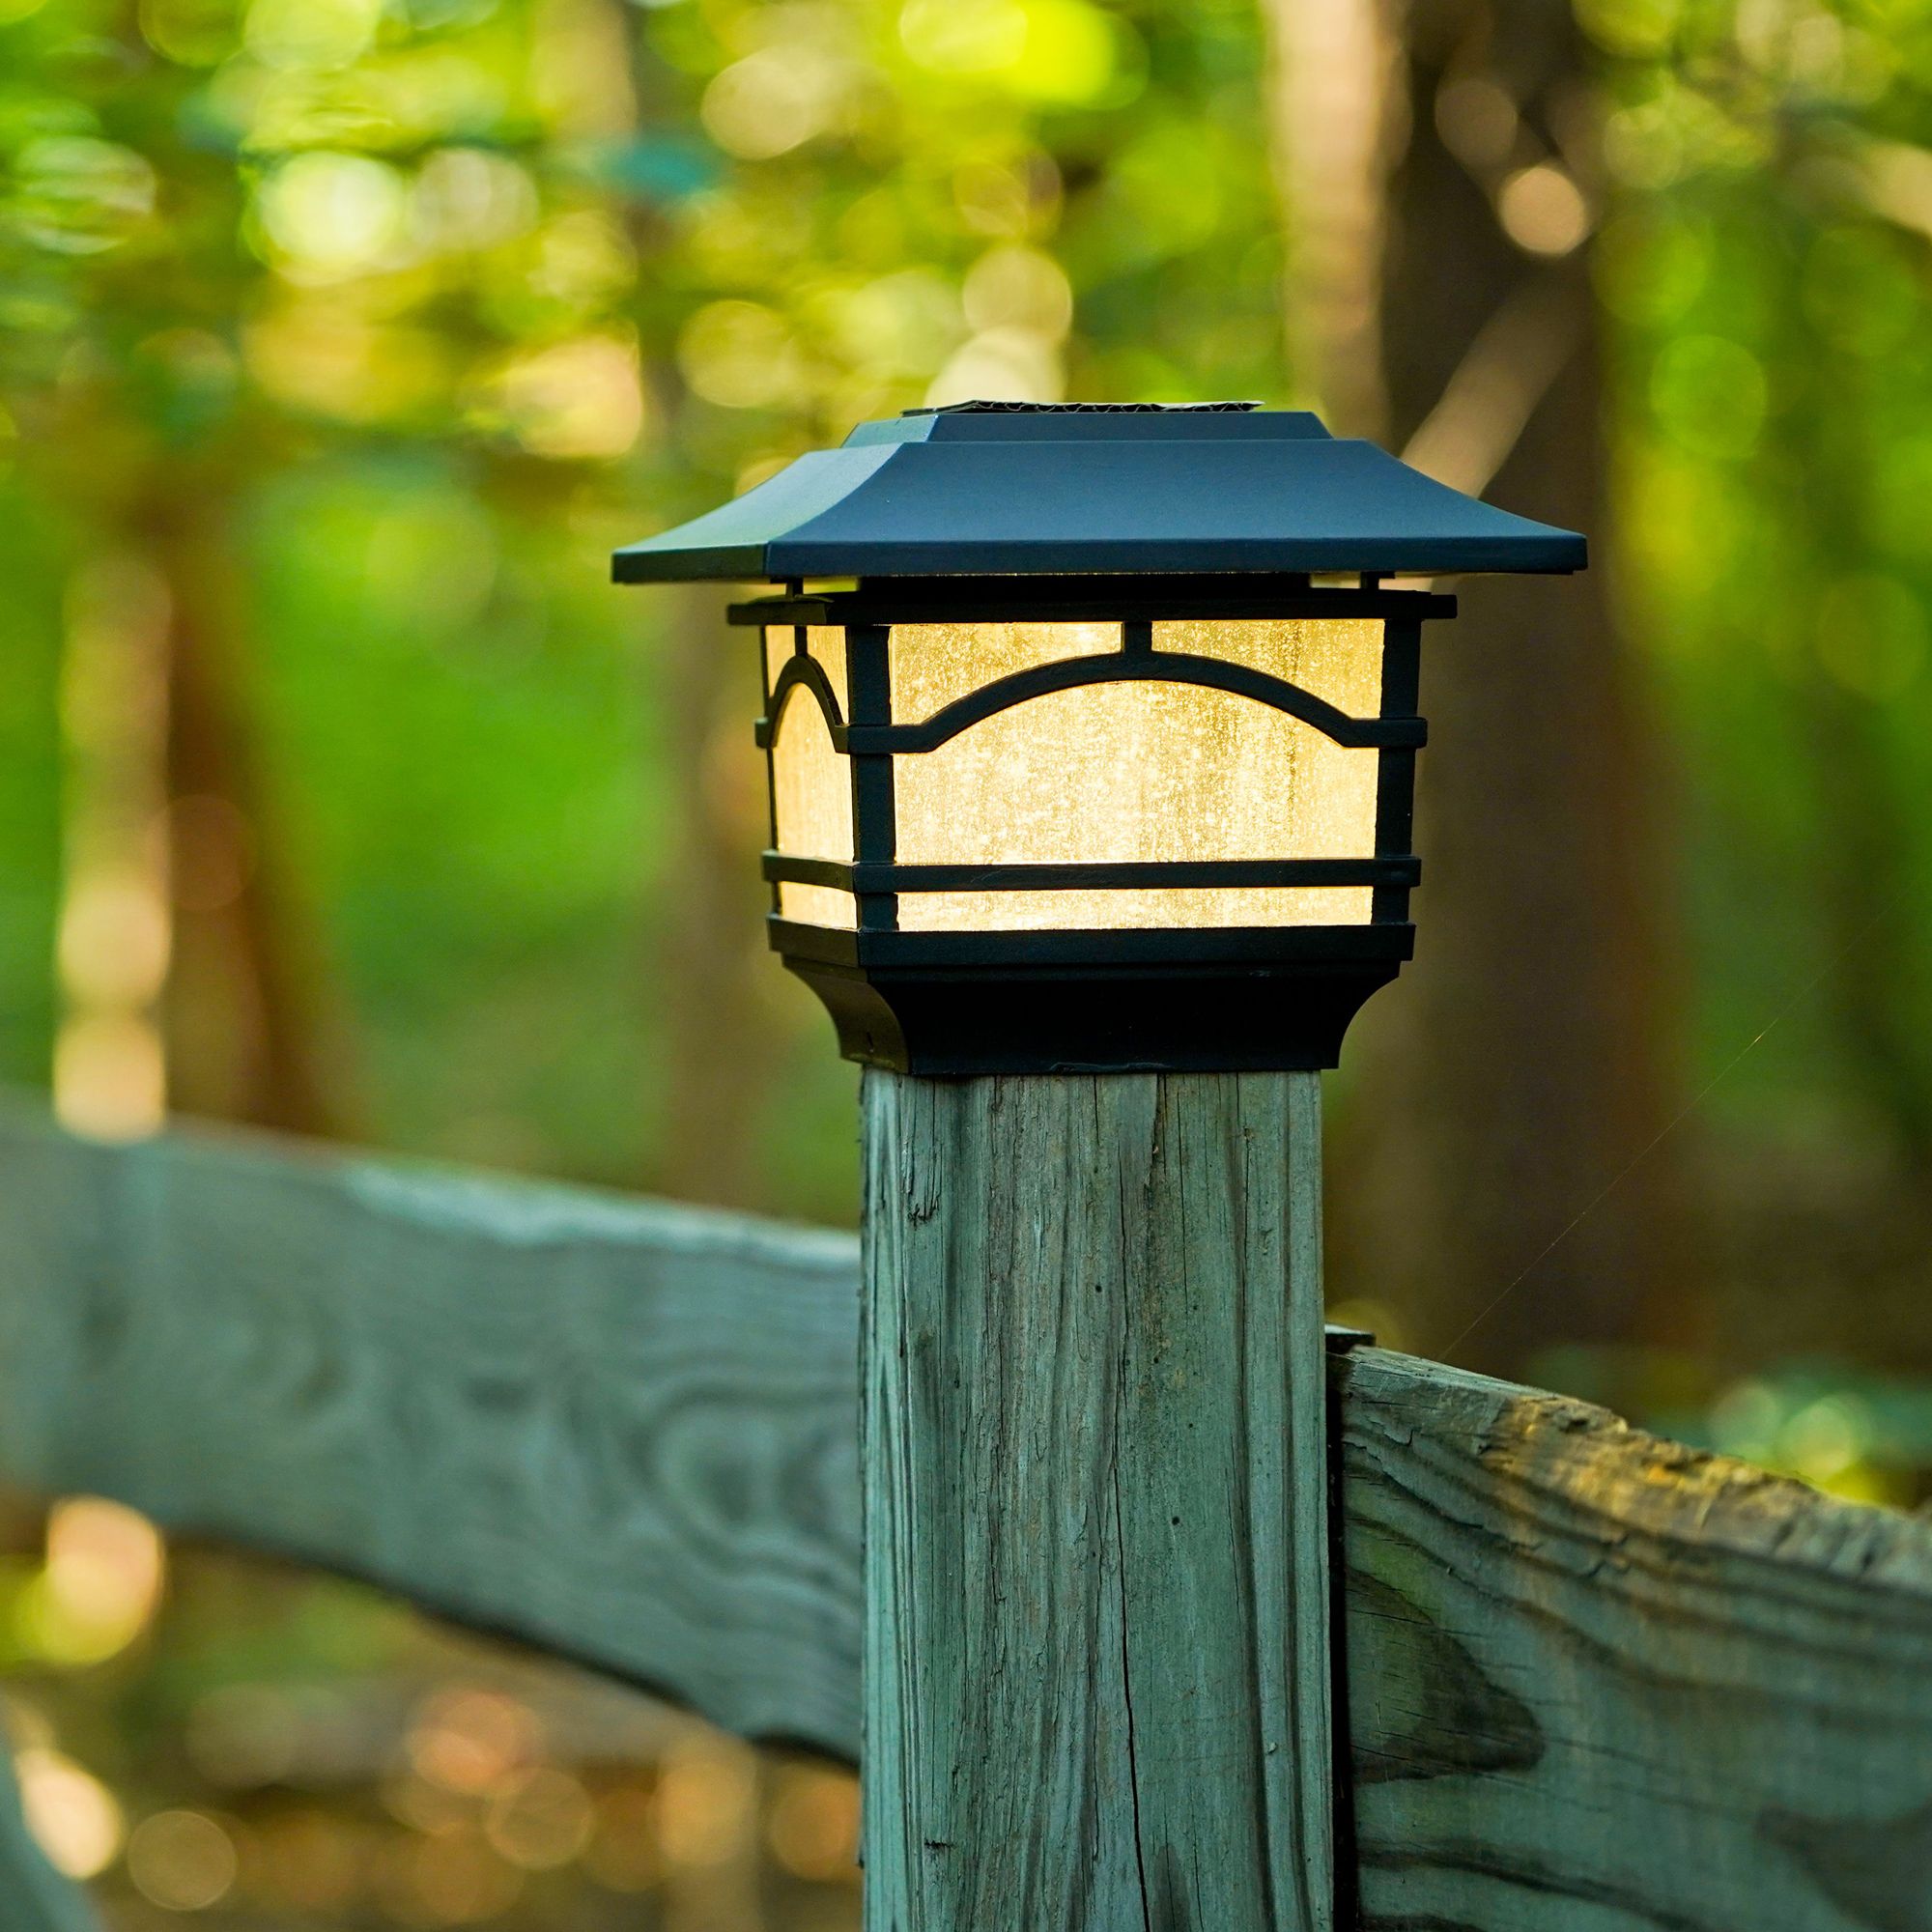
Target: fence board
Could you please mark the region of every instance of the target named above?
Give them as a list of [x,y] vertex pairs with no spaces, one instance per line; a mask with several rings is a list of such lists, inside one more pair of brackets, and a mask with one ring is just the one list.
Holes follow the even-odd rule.
[[[0,1471],[47,1491],[96,1490],[187,1526],[374,1579],[435,1610],[515,1634],[664,1690],[736,1729],[857,1752],[860,1606],[855,1409],[858,1259],[851,1240],[557,1189],[427,1174],[188,1137],[108,1151],[0,1115]],[[1348,1710],[1363,1923],[1396,1932],[1932,1932],[1932,1522],[1859,1507],[1639,1435],[1589,1406],[1366,1349],[1334,1363],[1348,1587]]]
[[42,1491],[107,1493],[163,1521],[364,1577],[470,1625],[502,1630],[664,1690],[736,1731],[849,1749],[858,1724],[856,1241],[731,1217],[558,1189],[270,1151],[240,1140],[179,1136],[121,1149],[86,1145],[0,1114],[0,1470]]
[[1795,1484],[1644,1435],[1594,1407],[1369,1350],[1339,1364],[1349,1590],[1349,1676],[1363,1924],[1387,1932],[1922,1932],[1932,1927],[1932,1522],[1833,1501]]

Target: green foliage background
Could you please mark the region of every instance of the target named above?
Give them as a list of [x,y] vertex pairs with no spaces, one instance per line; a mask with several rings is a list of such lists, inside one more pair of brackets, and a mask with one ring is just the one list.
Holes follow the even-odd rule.
[[[270,874],[331,1128],[380,1146],[850,1221],[854,1195],[852,1084],[812,1004],[758,953],[749,666],[693,671],[690,605],[607,586],[609,549],[708,504],[867,416],[984,391],[1162,400],[1299,394],[1282,349],[1284,234],[1269,172],[1263,17],[1246,0],[0,0],[0,1078],[45,1085],[63,1012],[55,942],[74,818],[104,781],[73,726],[73,639],[137,610],[151,579],[227,637],[220,698],[256,775],[246,851]],[[1841,1296],[1846,1322],[1932,1361],[1923,1303],[1932,1137],[1932,838],[1923,805],[1932,720],[1932,5],[1917,0],[1579,0],[1592,58],[1577,110],[1601,124],[1605,171],[1588,187],[1604,323],[1618,596],[1664,740],[1674,871],[1659,882],[1689,931],[1668,1025],[1683,1064],[1719,1320],[1764,1342],[1746,1381],[1653,1350],[1632,1387],[1672,1427],[1864,1493],[1911,1497],[1931,1456],[1925,1403],[1855,1333],[1835,1362],[1779,1366],[1792,1309]],[[163,1742],[232,1667],[196,1643],[208,1593],[172,1611],[152,1663],[89,1678],[99,1755],[137,1808],[180,1772]],[[728,1177],[679,1158],[704,1090],[675,1072],[680,1042],[733,946],[744,958],[759,1078]],[[329,1674],[375,1613],[333,1597],[261,1604],[282,1672]],[[192,982],[166,1019],[178,1053],[230,1025],[239,980]],[[743,856],[743,895],[700,917],[694,853]],[[372,1651],[408,1676],[416,1640],[382,1635]],[[521,1923],[601,1925],[566,1900]],[[696,970],[679,939],[696,918],[714,950]]]

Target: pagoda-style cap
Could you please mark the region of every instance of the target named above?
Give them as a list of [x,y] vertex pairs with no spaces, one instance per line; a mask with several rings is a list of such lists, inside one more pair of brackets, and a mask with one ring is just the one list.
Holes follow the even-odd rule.
[[1436,482],[1365,440],[1333,439],[1313,413],[1264,411],[1247,402],[1182,406],[1039,405],[975,402],[860,425],[838,449],[810,453],[727,505],[613,554],[615,582],[1148,572],[1385,573],[1434,575],[1466,572],[1569,573],[1586,565],[1584,537],[1507,513]]

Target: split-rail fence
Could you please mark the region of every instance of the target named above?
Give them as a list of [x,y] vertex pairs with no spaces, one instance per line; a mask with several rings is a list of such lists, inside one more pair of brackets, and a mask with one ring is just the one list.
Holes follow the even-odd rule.
[[[18,1107],[0,1113],[0,1477],[50,1496],[83,1492],[122,1500],[166,1526],[370,1581],[427,1610],[645,1686],[747,1738],[791,1740],[851,1763],[861,1756],[860,1247],[851,1237],[579,1190],[436,1171],[206,1132],[112,1147],[65,1135]],[[1602,1410],[1329,1335],[1326,1470],[1333,1501],[1336,1922],[1392,1932],[1932,1932],[1932,1521],[1830,1499],[1797,1484],[1636,1432]],[[77,1932],[91,1908],[35,1851],[11,1794],[0,1793],[0,1919],[11,1932]],[[1191,1917],[1189,1874],[1154,1872],[1149,1928],[1247,1932]]]

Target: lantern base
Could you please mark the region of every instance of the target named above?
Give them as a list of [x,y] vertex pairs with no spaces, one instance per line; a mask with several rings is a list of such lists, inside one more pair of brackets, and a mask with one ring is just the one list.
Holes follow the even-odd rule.
[[834,1021],[845,1059],[931,1078],[1046,1072],[1317,1070],[1336,1065],[1347,1028],[1370,995],[1395,979],[1413,949],[1413,925],[1405,923],[1331,927],[960,933],[841,932],[772,918],[770,939],[787,967],[817,993]]

